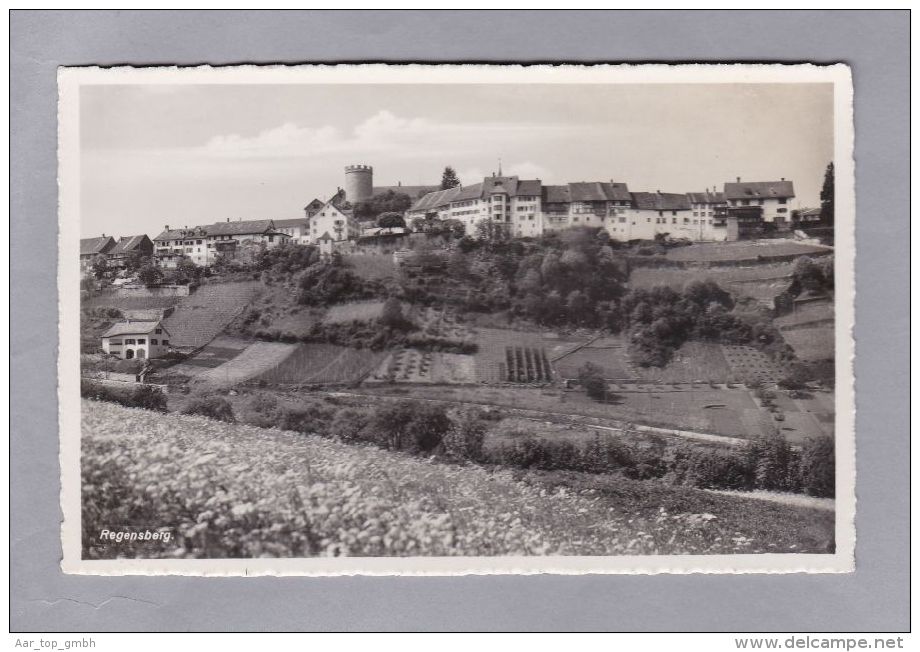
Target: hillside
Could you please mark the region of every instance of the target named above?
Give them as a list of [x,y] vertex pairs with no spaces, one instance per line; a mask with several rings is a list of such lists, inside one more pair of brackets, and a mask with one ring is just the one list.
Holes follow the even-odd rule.
[[[124,408],[112,404],[84,401],[82,410],[83,478],[83,524],[85,555],[91,559],[118,556],[225,557],[345,555],[363,556],[552,554],[579,555],[755,553],[760,552],[829,552],[833,544],[833,515],[825,511],[760,502],[603,476],[595,481],[578,474],[532,474],[453,465],[288,432],[227,424],[202,418]],[[148,526],[152,523],[171,525],[177,540],[136,549],[99,547],[92,538],[110,523]]]

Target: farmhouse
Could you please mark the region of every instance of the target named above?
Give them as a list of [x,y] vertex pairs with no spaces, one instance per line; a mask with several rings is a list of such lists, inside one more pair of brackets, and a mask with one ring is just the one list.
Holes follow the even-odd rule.
[[106,259],[109,267],[120,268],[126,267],[128,260],[131,256],[138,255],[148,257],[153,254],[154,247],[153,243],[146,234],[123,237],[106,253]]
[[160,357],[169,351],[169,334],[160,320],[150,321],[129,321],[117,322],[102,335],[102,348],[105,353],[116,355],[123,359],[140,359]]
[[79,256],[81,272],[85,272],[89,270],[97,256],[106,254],[117,244],[113,238],[104,234],[101,237],[80,239],[80,254]]
[[291,243],[300,244],[309,244],[308,218],[299,218],[295,219],[274,220],[275,230],[279,233],[289,235]]

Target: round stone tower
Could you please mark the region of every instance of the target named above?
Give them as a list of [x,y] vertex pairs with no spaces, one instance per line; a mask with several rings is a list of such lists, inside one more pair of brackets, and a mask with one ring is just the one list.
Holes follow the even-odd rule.
[[352,203],[366,201],[372,198],[373,192],[373,169],[370,165],[357,164],[345,166],[345,184],[346,200]]

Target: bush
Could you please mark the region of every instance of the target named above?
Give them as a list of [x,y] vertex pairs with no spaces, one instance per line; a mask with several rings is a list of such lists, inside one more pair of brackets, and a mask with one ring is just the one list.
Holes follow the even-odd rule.
[[313,404],[308,404],[304,407],[292,408],[283,408],[279,425],[280,429],[293,431],[305,434],[315,434],[326,435],[330,434],[329,428],[331,419],[335,413],[335,409]]
[[467,410],[460,413],[445,435],[443,440],[445,453],[453,459],[461,460],[480,461],[483,456],[483,446],[486,430],[481,414],[475,410]]
[[165,395],[159,388],[148,385],[139,385],[135,387],[117,388],[100,384],[85,380],[81,380],[81,396],[89,399],[112,402],[128,407],[133,407],[162,412],[167,412],[167,400]]
[[231,404],[224,398],[219,396],[195,397],[182,411],[183,414],[203,416],[228,423],[235,423],[236,419]]
[[282,410],[276,397],[270,394],[259,393],[253,395],[245,405],[239,418],[244,423],[258,427],[267,428],[278,427],[281,422]]
[[431,404],[420,404],[410,401],[400,401],[384,407],[376,412],[371,425],[375,443],[391,450],[407,451],[413,453],[432,453],[442,444],[443,438],[452,425],[443,407]]
[[798,489],[798,466],[796,457],[788,442],[780,435],[769,437],[763,437],[753,440],[749,445],[748,449],[749,463],[753,471],[754,488],[758,489],[776,491],[792,491]]
[[373,439],[368,434],[367,430],[371,420],[370,415],[365,411],[349,408],[344,408],[337,412],[330,426],[330,434],[335,437],[347,442],[360,441]]
[[744,451],[733,451],[684,447],[677,450],[671,465],[672,480],[677,484],[694,487],[712,489],[725,489],[746,490],[754,487],[754,472]]
[[590,398],[601,401],[606,399],[607,389],[607,385],[601,368],[590,362],[586,362],[578,371],[578,378],[579,384],[583,387]]
[[822,436],[817,438],[811,438],[805,441],[801,454],[800,473],[802,490],[809,495],[824,497],[835,497],[835,447],[833,438],[828,436]]

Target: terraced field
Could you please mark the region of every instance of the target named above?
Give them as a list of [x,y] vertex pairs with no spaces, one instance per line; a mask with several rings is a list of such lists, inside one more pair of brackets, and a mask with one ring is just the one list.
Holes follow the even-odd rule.
[[804,361],[833,360],[835,355],[835,329],[831,326],[801,327],[781,331],[783,338],[795,351],[797,357]]
[[779,263],[777,264],[766,264],[747,267],[649,268],[636,268],[631,271],[628,285],[633,288],[649,289],[656,286],[667,286],[677,289],[683,288],[689,281],[710,279],[735,295],[754,298],[769,308],[773,308],[773,299],[787,289],[791,278],[792,263]]
[[256,377],[278,366],[297,349],[297,345],[278,342],[257,341],[249,344],[244,350],[230,360],[218,366],[209,368],[196,376],[194,380],[195,384],[204,384],[212,388],[223,387],[229,387]]
[[232,320],[252,301],[259,289],[260,283],[253,281],[232,283],[204,284],[193,294],[183,299],[171,316],[165,320],[165,325],[170,334],[170,345],[179,348],[197,348],[206,344],[227,327]]
[[386,354],[365,349],[354,349],[330,344],[316,343],[305,343],[296,346],[295,350],[286,357],[275,367],[259,375],[259,379],[271,383],[300,385],[307,384],[330,384],[355,382],[359,380],[380,364]]
[[723,345],[722,349],[725,359],[730,367],[733,378],[738,382],[758,382],[768,384],[775,383],[785,375],[785,369],[759,350],[749,346]]

